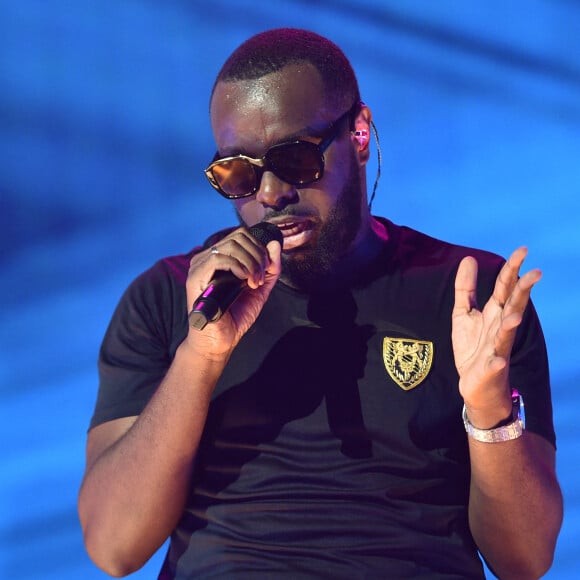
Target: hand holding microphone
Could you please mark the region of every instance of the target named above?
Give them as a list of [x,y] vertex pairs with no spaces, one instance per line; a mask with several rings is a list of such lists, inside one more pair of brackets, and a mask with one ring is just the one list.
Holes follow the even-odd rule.
[[[197,330],[203,330],[208,323],[218,321],[246,286],[246,281],[238,278],[230,271],[217,270],[209,284],[194,302],[192,309],[189,315],[189,325]],[[273,241],[278,241],[282,246],[283,236],[279,229],[273,224],[266,222],[261,222],[248,229],[253,238],[264,246]]]

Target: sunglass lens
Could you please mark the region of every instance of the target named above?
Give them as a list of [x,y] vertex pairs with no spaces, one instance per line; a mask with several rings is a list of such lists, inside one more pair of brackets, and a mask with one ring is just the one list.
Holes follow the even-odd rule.
[[233,159],[220,162],[212,167],[212,174],[216,182],[225,194],[229,197],[233,198],[242,197],[252,193],[256,187],[256,176],[253,166],[245,160],[241,159]]
[[322,177],[324,166],[324,158],[316,144],[303,141],[285,144],[278,147],[274,147],[268,151],[267,157],[267,161],[270,168],[279,178],[293,185],[299,185],[314,182]]

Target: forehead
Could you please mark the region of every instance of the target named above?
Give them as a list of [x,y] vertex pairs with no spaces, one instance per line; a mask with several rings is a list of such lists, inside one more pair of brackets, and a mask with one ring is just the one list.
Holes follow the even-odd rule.
[[235,149],[258,150],[285,139],[307,134],[323,128],[333,119],[333,113],[325,106],[323,83],[317,70],[309,63],[289,65],[278,71],[253,80],[222,82],[218,83],[215,89],[210,108],[212,129],[219,149],[223,152],[227,149]]

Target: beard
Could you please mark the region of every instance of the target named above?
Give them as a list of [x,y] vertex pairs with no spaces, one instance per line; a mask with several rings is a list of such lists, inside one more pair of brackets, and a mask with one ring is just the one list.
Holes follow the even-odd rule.
[[321,227],[317,242],[314,247],[305,249],[294,256],[290,254],[282,254],[282,274],[288,281],[291,286],[306,290],[312,290],[322,285],[327,281],[331,281],[340,270],[340,260],[347,253],[359,230],[361,221],[360,210],[361,201],[359,176],[355,166],[351,165],[350,174],[326,221]]
[[[361,223],[361,206],[362,202],[361,181],[354,153],[352,153],[349,162],[349,173],[341,191],[327,219],[322,225],[315,245],[311,247],[301,248],[297,251],[282,255],[282,279],[291,286],[302,290],[311,291],[343,278],[344,274],[341,270],[340,264],[341,260],[348,252],[359,231]],[[300,208],[290,205],[274,215],[301,215]]]
[[[352,151],[349,160],[349,173],[341,191],[325,222],[321,226],[316,244],[311,247],[300,248],[296,251],[281,255],[282,269],[281,279],[292,287],[307,291],[314,291],[345,277],[340,265],[341,260],[348,252],[359,231],[361,224],[361,209],[363,201],[360,176],[354,153]],[[313,212],[291,204],[282,210],[269,212],[264,219],[285,216],[310,216]],[[244,220],[236,208],[236,214],[240,224],[244,226]]]

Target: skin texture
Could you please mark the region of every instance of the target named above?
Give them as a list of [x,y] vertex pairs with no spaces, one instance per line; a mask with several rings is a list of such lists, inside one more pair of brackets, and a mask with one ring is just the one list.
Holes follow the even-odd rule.
[[[286,237],[284,245],[282,278],[285,283],[305,289],[355,274],[359,267],[373,257],[386,233],[377,235],[380,226],[372,220],[366,206],[366,181],[364,167],[368,158],[368,146],[361,149],[344,122],[344,128],[325,154],[326,166],[324,179],[299,189],[284,182],[270,172],[265,172],[258,195],[234,201],[241,222],[250,225],[265,220],[281,225],[299,223],[306,228],[300,240]],[[321,140],[318,136],[343,113],[351,107],[351,102],[345,103],[342,108],[330,107],[324,98],[322,83],[316,71],[309,65],[290,65],[282,72],[267,75],[261,82],[251,81],[217,84],[211,109],[212,125],[219,151],[222,156],[243,153],[257,157],[262,155],[270,146],[298,137],[317,143]],[[358,128],[369,130],[370,112],[365,106],[357,118]]]
[[[469,520],[472,533],[480,550],[499,578],[540,578],[551,565],[557,537],[562,521],[562,497],[555,473],[555,450],[545,439],[525,430],[521,438],[494,444],[482,443],[468,437],[472,473],[469,506]],[[527,253],[526,248],[519,248],[510,257],[498,275],[493,294],[481,311],[477,308],[476,297],[477,262],[471,257],[461,261],[456,278],[452,333],[455,361],[460,376],[459,389],[464,399],[469,420],[475,426],[482,429],[492,428],[509,415],[511,408],[509,377],[509,362],[516,331],[530,297],[531,289],[541,276],[540,270],[532,270],[519,277],[520,268]]]
[[[249,226],[266,219],[278,224],[284,233],[284,252],[276,241],[264,248],[253,240],[243,225],[216,244],[219,253],[201,252],[192,258],[186,286],[188,310],[217,270],[229,270],[249,285],[223,317],[200,332],[191,329],[179,348],[167,374],[142,414],[96,426],[88,435],[86,472],[79,496],[79,512],[87,549],[94,562],[113,576],[125,575],[141,567],[173,531],[183,510],[189,488],[191,467],[203,429],[213,389],[236,345],[256,319],[277,280],[302,288],[314,288],[348,279],[375,257],[387,239],[386,232],[370,215],[366,202],[365,167],[369,154],[367,145],[361,146],[346,126],[326,152],[326,173],[320,181],[299,190],[266,171],[257,194],[234,203],[241,221]],[[555,474],[554,448],[542,438],[526,431],[521,438],[495,445],[469,440],[472,475],[468,517],[476,543],[500,578],[538,578],[550,566],[562,516],[562,500]],[[526,250],[518,249],[500,272],[492,298],[480,311],[474,301],[478,267],[472,258],[463,259],[457,274],[452,340],[460,381],[458,386],[473,425],[488,429],[507,416],[511,407],[507,369],[515,332],[540,272],[534,270],[518,278]],[[217,84],[211,106],[212,127],[221,155],[243,153],[259,158],[271,146],[297,136],[319,142],[318,134],[350,107],[328,107],[318,73],[308,65],[293,65],[257,80]],[[319,249],[326,230],[338,227],[346,230],[334,249]],[[364,106],[356,118],[357,128],[369,129],[371,112]],[[350,215],[346,217],[341,209],[348,200]]]

